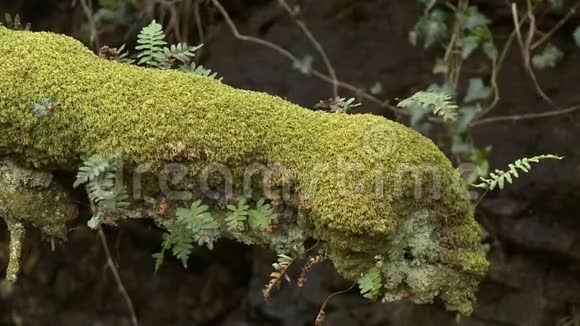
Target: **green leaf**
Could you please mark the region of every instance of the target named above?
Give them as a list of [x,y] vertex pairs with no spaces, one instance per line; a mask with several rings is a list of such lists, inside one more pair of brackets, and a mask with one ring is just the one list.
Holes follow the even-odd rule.
[[498,52],[497,47],[496,47],[494,42],[490,40],[490,41],[485,42],[482,47],[484,52],[489,59],[493,61],[496,61],[498,57]]
[[448,16],[445,11],[438,9],[434,9],[422,17],[415,25],[413,29],[409,34],[409,41],[416,46],[418,38],[422,38],[424,41],[424,48],[428,48],[447,37],[448,35],[448,29],[447,24]]
[[360,289],[360,293],[366,298],[372,300],[376,300],[380,296],[382,287],[382,281],[381,274],[379,268],[373,267],[365,274],[360,277],[357,281]]
[[375,96],[381,94],[383,91],[383,86],[380,82],[376,81],[369,89],[370,93]]
[[481,40],[479,36],[475,35],[468,35],[463,39],[461,44],[462,48],[462,57],[464,60],[468,58],[479,46]]
[[142,29],[138,35],[137,43],[140,44],[134,49],[138,50],[137,58],[139,58],[138,64],[144,64],[148,66],[160,68],[166,68],[169,64],[165,55],[163,46],[167,44],[165,41],[165,35],[162,26],[153,20],[150,24]]
[[505,171],[497,169],[493,172],[489,174],[489,177],[480,177],[480,184],[472,184],[472,186],[489,190],[493,190],[497,186],[500,190],[504,188],[506,181],[511,184],[513,180],[511,179],[520,177],[517,171],[518,169],[526,173],[530,171],[531,167],[531,163],[538,163],[543,160],[548,159],[553,159],[560,160],[564,158],[562,157],[550,154],[545,154],[527,158],[522,158],[508,165],[508,171]]
[[249,212],[248,214],[249,205],[246,204],[246,199],[241,197],[238,201],[237,206],[232,205],[228,205],[227,208],[231,212],[227,216],[225,220],[229,231],[238,232],[244,229],[245,225],[243,224],[247,221]]
[[206,245],[209,249],[213,249],[213,244],[219,237],[219,225],[211,215],[208,210],[208,205],[201,205],[201,200],[193,202],[190,208],[177,208],[176,215],[177,221],[191,231],[191,234],[198,245]]
[[296,62],[294,62],[293,67],[295,69],[306,75],[310,74],[310,73],[314,59],[315,58],[310,55],[305,55],[300,61]]
[[271,208],[269,204],[265,204],[265,199],[261,198],[256,204],[256,208],[249,211],[248,214],[249,218],[248,219],[249,224],[252,229],[262,230],[266,230],[269,228],[271,220],[274,218],[273,208]]
[[437,58],[436,61],[435,65],[433,68],[433,74],[447,74],[449,70],[449,68],[447,62],[442,58]]
[[486,28],[489,23],[492,21],[480,12],[477,6],[470,6],[467,10],[458,12],[457,16],[460,24],[464,29],[472,31],[478,28]]
[[464,134],[468,129],[470,124],[477,115],[478,113],[482,111],[481,104],[477,103],[474,105],[469,105],[461,107],[455,126],[455,133],[460,134]]
[[577,26],[573,33],[573,37],[575,42],[578,47],[580,47],[580,26]]
[[538,53],[532,57],[532,63],[535,68],[540,70],[548,68],[552,68],[556,67],[557,63],[563,58],[563,52],[553,44],[549,43]]
[[490,97],[491,93],[491,89],[489,87],[485,86],[483,80],[480,78],[471,78],[469,80],[468,89],[464,101],[467,103],[479,100],[484,100]]
[[445,120],[456,120],[458,106],[451,102],[452,97],[446,93],[429,91],[419,91],[412,96],[399,102],[396,106],[406,109],[413,106],[418,106],[423,108],[424,110],[432,112],[437,115],[440,116]]

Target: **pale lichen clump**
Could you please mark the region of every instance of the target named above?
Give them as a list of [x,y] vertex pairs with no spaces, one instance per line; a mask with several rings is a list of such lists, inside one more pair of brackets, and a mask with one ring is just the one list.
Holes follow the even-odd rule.
[[18,275],[22,245],[26,223],[41,230],[43,234],[49,237],[59,239],[66,239],[66,222],[75,217],[75,210],[68,195],[53,179],[52,174],[22,167],[9,159],[2,159],[0,163],[0,216],[7,224],[10,238],[9,249],[9,262],[6,273],[6,279],[10,282],[14,282]]
[[[477,285],[488,267],[480,246],[480,230],[474,218],[465,187],[447,159],[432,142],[411,129],[378,116],[333,114],[309,111],[280,98],[261,93],[236,89],[210,79],[176,71],[161,71],[120,64],[98,58],[77,41],[65,36],[48,33],[16,32],[0,27],[0,124],[3,136],[0,140],[0,155],[11,155],[40,169],[75,171],[81,161],[96,153],[121,155],[128,167],[149,164],[148,174],[154,177],[167,162],[186,162],[191,168],[190,175],[198,174],[210,163],[223,164],[232,170],[236,184],[240,184],[246,167],[256,162],[281,165],[286,170],[274,185],[292,184],[296,192],[290,203],[300,211],[298,223],[309,236],[324,242],[338,271],[347,278],[355,280],[373,264],[375,255],[389,256],[398,273],[387,275],[386,292],[395,294],[405,290],[406,296],[418,302],[428,302],[439,295],[450,309],[466,313],[471,311]],[[44,98],[54,99],[61,105],[47,117],[36,117],[28,107]],[[403,242],[413,256],[419,257],[421,265],[414,265],[400,255]],[[414,196],[418,187],[423,190],[423,196]],[[424,251],[432,247],[439,248],[428,255]],[[407,219],[419,224],[408,225]],[[409,218],[419,213],[422,218]]]

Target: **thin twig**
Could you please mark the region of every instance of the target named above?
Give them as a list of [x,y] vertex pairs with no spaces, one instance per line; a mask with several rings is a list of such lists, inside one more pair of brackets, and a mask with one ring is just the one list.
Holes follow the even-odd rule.
[[[219,0],[211,0],[222,16],[236,39],[257,44],[274,50],[294,63],[299,64],[302,62],[289,51],[275,44],[259,38],[246,35],[240,33],[229,14],[221,4]],[[339,80],[336,81],[331,77],[315,69],[312,69],[308,72],[313,76],[321,80],[332,84],[336,82],[338,87],[352,92],[360,97],[368,100],[397,114],[408,115],[411,113],[400,109],[391,105],[385,105],[386,102],[370,94],[363,89]],[[433,119],[433,122],[440,122],[436,119]]]
[[131,320],[133,326],[137,326],[139,325],[138,321],[132,301],[124,285],[116,267],[112,258],[106,237],[102,229],[103,228],[98,228],[98,233],[107,258],[107,263],[110,270],[116,282],[117,286],[123,297],[125,301],[130,314]]
[[333,293],[328,296],[323,303],[315,320],[315,326],[322,326],[323,323],[325,318],[326,313],[325,311],[329,301],[331,299],[335,296],[345,293],[353,289],[356,284],[357,283],[353,283],[350,287],[344,290]]
[[561,20],[555,25],[552,28],[552,29],[545,34],[539,39],[531,45],[531,49],[533,50],[540,46],[544,43],[556,32],[576,13],[576,11],[580,6],[580,1],[577,1]]
[[512,14],[517,38],[520,46],[525,67],[533,82],[537,92],[547,103],[554,107],[557,107],[554,103],[545,93],[539,83],[532,67],[530,58],[531,52],[530,48],[535,32],[535,17],[533,13],[533,8],[530,0],[528,0],[527,16],[530,21],[529,23],[528,32],[526,36],[526,41],[524,42],[520,27],[520,26],[516,2],[512,3]]
[[[99,227],[98,232],[99,237],[107,258],[107,264],[116,282],[117,286],[123,297],[125,301],[130,314],[131,321],[133,326],[139,326],[139,325],[134,306],[130,297],[128,294],[112,258],[109,247],[107,241],[106,236],[102,230],[102,227]],[[97,209],[93,201],[89,199],[91,211],[93,215],[97,213]],[[87,190],[87,194],[89,194],[88,189]]]
[[492,117],[475,121],[470,126],[478,126],[490,123],[512,121],[530,120],[534,119],[555,117],[575,112],[580,110],[580,104],[566,108],[552,111],[537,113],[532,113],[517,115],[502,116]]
[[338,97],[338,81],[337,77],[336,72],[326,52],[322,46],[317,40],[306,24],[301,20],[298,17],[296,13],[289,5],[285,0],[278,0],[281,7],[287,11],[287,12],[295,21],[304,34],[310,41],[319,53],[325,65],[332,80],[333,97]]
[[[503,67],[504,62],[508,52],[515,38],[516,32],[514,29],[510,35],[505,43],[501,53],[497,60],[493,61],[492,73],[491,80],[491,84],[493,92],[493,99],[489,105],[479,114],[478,119],[482,117],[487,114],[496,107],[500,100],[500,91],[498,81],[500,72]],[[524,23],[525,20],[523,20],[519,23]]]
[[94,43],[95,49],[98,51],[100,48],[100,43],[97,29],[93,14],[92,7],[92,2],[91,4],[87,3],[87,0],[80,0],[80,3],[84,13],[87,18],[89,26],[90,32],[90,41]]

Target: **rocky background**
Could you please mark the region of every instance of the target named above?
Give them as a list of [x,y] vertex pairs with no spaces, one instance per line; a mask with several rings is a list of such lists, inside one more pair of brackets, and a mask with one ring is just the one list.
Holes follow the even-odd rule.
[[[566,157],[563,161],[538,167],[501,193],[491,193],[479,206],[476,217],[489,233],[491,269],[479,292],[476,310],[470,318],[460,318],[445,311],[439,304],[420,306],[405,302],[391,304],[369,303],[354,290],[331,300],[327,309],[327,325],[417,325],[507,326],[580,325],[580,152],[576,143],[580,137],[580,116],[576,114],[543,119],[485,124],[475,130],[475,140],[478,146],[492,145],[491,166],[501,167],[520,157],[553,152]],[[274,295],[269,305],[262,302],[261,291],[271,270],[272,253],[224,241],[213,251],[200,250],[185,271],[177,261],[168,260],[156,274],[151,255],[159,250],[160,232],[152,225],[128,223],[117,228],[106,230],[113,257],[136,308],[141,325],[312,325],[322,302],[330,293],[349,287],[326,265],[316,266],[303,289],[286,286]],[[130,325],[126,306],[106,265],[106,258],[97,235],[80,222],[71,226],[68,242],[53,246],[34,232],[29,232],[25,246],[22,278],[13,288],[0,281],[0,325]],[[303,2],[302,16],[327,51],[340,79],[362,87],[381,82],[388,97],[403,98],[435,81],[431,71],[435,53],[412,47],[408,41],[408,34],[421,12],[414,1],[378,0],[312,0]],[[236,40],[216,13],[202,8],[205,47],[200,59],[233,86],[276,94],[307,107],[331,96],[331,86],[301,74],[285,59],[269,49]],[[223,1],[242,32],[267,39],[299,55],[316,54],[310,43],[275,1]],[[0,0],[0,12],[18,13],[37,30],[51,30],[87,39],[85,16],[77,1]],[[567,55],[556,68],[538,74],[542,86],[557,103],[570,104],[580,102],[580,53],[570,36],[573,27],[580,23],[578,15],[553,39]],[[522,64],[519,52],[512,49],[500,79],[502,100],[494,113],[501,115],[549,110],[537,94]],[[136,14],[129,26],[104,26],[99,33],[101,44],[120,45],[133,26],[139,27],[150,18]],[[480,1],[480,8],[494,18],[494,30],[511,31],[512,21],[504,1]],[[0,270],[4,270],[7,260],[7,235],[3,224],[0,231]],[[389,115],[378,107],[366,102],[358,111]],[[199,42],[194,26],[188,38]],[[313,65],[323,70],[319,59]]]

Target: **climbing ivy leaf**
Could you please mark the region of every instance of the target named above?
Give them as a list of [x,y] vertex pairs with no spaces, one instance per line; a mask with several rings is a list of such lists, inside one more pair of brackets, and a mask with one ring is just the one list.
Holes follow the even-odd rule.
[[464,29],[472,31],[478,28],[485,28],[492,21],[479,11],[477,6],[470,6],[467,10],[461,11],[457,13],[458,20],[460,24]]
[[554,68],[557,64],[563,57],[563,52],[553,44],[549,43],[538,53],[532,57],[532,63],[535,68],[540,70],[548,68]]
[[472,102],[478,100],[484,100],[488,98],[491,94],[491,90],[489,87],[485,86],[483,80],[480,78],[470,78],[468,88],[464,101],[465,103]]
[[413,29],[409,34],[409,40],[411,44],[416,45],[419,38],[422,38],[424,42],[424,48],[428,48],[438,42],[445,38],[448,34],[447,20],[448,16],[446,12],[438,9],[435,9],[424,16],[417,22]]
[[573,37],[575,42],[578,47],[580,47],[580,26],[578,26],[575,30],[573,34]]

